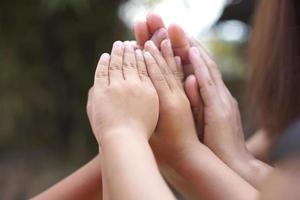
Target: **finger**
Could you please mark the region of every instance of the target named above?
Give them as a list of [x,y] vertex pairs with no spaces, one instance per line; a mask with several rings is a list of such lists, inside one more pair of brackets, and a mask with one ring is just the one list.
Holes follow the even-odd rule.
[[164,28],[160,28],[159,30],[154,33],[151,39],[152,42],[159,48],[161,44],[162,41],[168,38],[168,34],[166,29]]
[[193,68],[190,64],[189,58],[188,54],[190,46],[188,38],[183,29],[178,25],[177,25],[174,24],[169,26],[168,33],[172,44],[173,50],[176,56],[180,56],[183,64],[184,66],[183,70],[185,75],[187,76],[194,73]]
[[182,68],[177,67],[176,59],[175,59],[171,45],[170,40],[166,39],[168,40],[164,40],[161,45],[161,51],[163,56],[169,67],[169,68],[173,74],[177,83],[180,88],[182,88],[182,84],[183,76]]
[[122,69],[123,61],[124,47],[123,42],[118,41],[113,44],[113,45],[109,67],[109,77],[110,83],[111,83],[115,82],[113,81],[124,80],[123,71]]
[[173,24],[169,26],[168,31],[168,32],[172,45],[175,55],[180,56],[184,64],[189,63],[189,59],[188,54],[190,46],[189,41],[184,31],[181,27],[181,26],[174,24]]
[[165,26],[161,17],[157,14],[153,13],[149,13],[146,18],[148,29],[150,33],[150,34],[154,34],[155,32],[161,28],[164,28]]
[[190,102],[192,109],[198,112],[201,108],[202,106],[202,102],[201,97],[199,91],[199,86],[196,77],[193,75],[188,76],[187,79],[186,78],[184,86],[185,86],[185,91]]
[[203,101],[206,106],[210,106],[211,104],[216,102],[216,91],[215,84],[212,79],[205,63],[203,59],[201,58],[199,50],[195,47],[192,47],[189,51],[189,57],[192,65],[194,69],[196,78],[199,85],[200,92],[203,99]]
[[186,94],[190,102],[194,117],[195,118],[198,135],[198,136],[201,140],[203,137],[203,122],[204,116],[203,107],[203,103],[200,94],[199,86],[196,79],[195,75],[191,75],[187,77],[187,78],[184,85]]
[[177,87],[176,79],[175,78],[168,66],[168,65],[162,55],[158,49],[152,41],[147,41],[145,44],[145,50],[151,53],[152,57],[153,56],[157,63],[160,69],[160,70],[165,78],[170,88],[172,89],[176,87]]
[[137,49],[135,52],[135,53],[137,64],[139,76],[142,81],[148,81],[149,79],[149,77],[146,66],[143,54],[141,50]]
[[176,74],[177,78],[182,81],[184,80],[183,66],[182,63],[181,58],[179,56],[175,56],[176,68],[176,70],[178,74]]
[[106,86],[109,85],[109,73],[108,68],[110,60],[110,55],[106,53],[104,54],[102,54],[97,65],[96,72],[95,71],[94,85],[98,87]]
[[160,69],[156,61],[149,52],[145,52],[144,54],[144,58],[146,63],[147,70],[149,74],[151,80],[159,96],[164,94],[165,91],[169,91],[170,89],[167,82]]
[[125,80],[136,79],[140,80],[139,77],[137,69],[137,65],[136,61],[135,52],[133,47],[129,41],[125,41],[127,42],[124,42],[124,48],[123,65],[123,71]]
[[181,60],[182,59],[178,56],[175,56],[176,68],[176,73],[174,74],[176,79],[179,81],[177,82],[180,82],[181,87],[183,87],[184,77],[183,66]]
[[222,81],[222,76],[219,69],[217,64],[215,62],[210,56],[206,50],[199,44],[197,46],[201,56],[208,67],[208,69],[215,83],[220,86],[224,84],[223,79]]
[[138,45],[136,41],[135,40],[131,40],[133,41],[130,41],[131,46],[135,49],[134,50],[138,49]]
[[161,46],[161,51],[162,55],[169,67],[169,69],[173,72],[171,73],[175,73],[177,69],[173,51],[171,45],[170,40],[167,39],[162,42],[160,48]]
[[141,22],[136,22],[134,26],[134,30],[135,38],[136,38],[138,47],[141,48],[144,46],[145,42],[149,40],[151,36],[150,32],[149,32],[147,23],[144,21],[139,21]]

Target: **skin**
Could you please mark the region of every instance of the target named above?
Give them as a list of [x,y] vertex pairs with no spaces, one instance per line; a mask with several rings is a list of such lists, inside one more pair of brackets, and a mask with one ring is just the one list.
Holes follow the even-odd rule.
[[[245,144],[244,135],[240,120],[240,116],[238,106],[236,101],[232,96],[222,80],[221,75],[216,64],[196,41],[188,37],[180,26],[176,25],[171,25],[168,30],[168,35],[171,41],[174,53],[182,59],[184,73],[187,78],[185,84],[185,90],[190,101],[199,135],[203,137],[204,143],[221,159],[237,173],[251,184],[258,189],[271,170],[269,166],[255,158],[248,150]],[[146,41],[146,36],[151,37],[155,31],[164,27],[162,20],[157,14],[149,14],[146,22],[139,22],[139,26],[135,26],[135,31],[138,43],[141,45]],[[139,29],[142,23],[146,24],[143,29]],[[141,34],[142,31],[146,31],[147,33]]]
[[275,165],[277,165],[277,166],[273,173],[268,178],[266,182],[262,188],[262,193],[261,191],[260,199],[265,200],[269,200],[292,199],[299,199],[300,197],[300,183],[299,179],[300,175],[299,170],[300,164],[299,159],[299,155],[296,156],[298,157],[293,157],[283,160]]
[[[192,191],[193,193],[189,197],[196,199],[202,198],[205,199],[221,199],[225,196],[230,199],[245,199],[245,194],[247,194],[249,199],[254,199],[257,195],[257,191],[237,175],[214,155],[206,146],[199,142],[193,120],[192,112],[188,98],[185,94],[182,82],[183,72],[181,67],[176,60],[173,54],[171,45],[169,40],[164,40],[160,47],[162,54],[152,41],[145,42],[144,50],[152,55],[152,58],[145,55],[145,59],[149,75],[158,94],[160,105],[159,121],[155,132],[151,138],[151,146],[154,151],[164,152],[161,159],[173,166],[173,173],[184,172],[184,177],[178,181],[190,180],[188,185],[191,189],[183,188],[184,192]],[[232,188],[239,188],[238,190]],[[169,172],[172,173],[171,169]]]
[[[136,52],[129,42],[115,42],[110,57],[107,53],[102,55],[96,70],[93,93],[94,97],[92,116],[92,126],[101,151],[102,159],[102,177],[104,186],[104,199],[106,199],[108,194],[110,199],[175,199],[159,172],[157,165],[149,144],[148,140],[154,131],[158,118],[158,111],[159,107],[157,94],[148,75],[145,65],[140,65],[143,61],[143,57],[140,52]],[[134,172],[135,176],[131,176]],[[145,57],[149,56],[146,53]]]
[[274,134],[270,134],[266,131],[262,129],[260,129],[247,140],[246,144],[247,148],[252,155],[256,158],[260,160],[265,162],[269,162],[269,158],[273,148],[274,144],[278,141],[279,135]]
[[45,191],[37,196],[32,198],[34,200],[60,199],[71,200],[92,199],[90,200],[102,199],[102,191],[101,168],[101,162],[98,156],[92,160],[81,168],[66,178]]

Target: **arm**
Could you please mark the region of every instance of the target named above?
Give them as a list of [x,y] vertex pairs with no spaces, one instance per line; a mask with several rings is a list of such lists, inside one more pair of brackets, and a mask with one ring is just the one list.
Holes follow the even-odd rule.
[[246,142],[247,149],[248,149],[251,154],[256,158],[263,161],[267,162],[269,159],[269,157],[275,142],[277,141],[278,137],[277,135],[268,134],[265,130],[261,129],[260,129],[251,136]]
[[50,188],[44,192],[33,198],[34,200],[59,199],[71,200],[92,199],[90,200],[97,199],[102,199],[102,191],[101,170],[101,166],[100,159],[99,155],[98,155],[84,166],[66,178]]
[[265,183],[261,190],[260,200],[270,200],[293,199],[299,199],[300,197],[300,174],[299,170],[300,164],[298,157],[299,159],[299,155],[298,153],[297,157],[285,159],[285,160],[280,162],[276,164],[276,168],[274,170],[268,178]]
[[[161,45],[161,54],[153,42],[150,41],[145,43],[145,50],[151,53],[152,57],[145,57],[149,74],[158,94],[160,102],[160,115],[155,134],[151,137],[151,145],[158,158],[164,162],[163,168],[166,175],[170,177],[177,188],[184,193],[186,197],[198,199],[220,199],[225,197],[229,199],[244,199],[245,195],[250,199],[254,199],[257,195],[257,191],[250,185],[242,179],[222,162],[206,147],[198,141],[193,119],[192,113],[188,99],[184,92],[180,74],[183,74],[181,65],[176,60],[172,52],[172,48],[169,40],[164,40]],[[239,186],[238,190],[235,186]]]
[[102,140],[101,150],[103,157],[103,177],[105,186],[104,186],[112,199],[148,199],[150,200],[155,199],[174,199],[174,198],[159,172],[156,162],[148,142],[146,138],[142,138],[136,137],[136,130],[128,130],[118,130],[114,132],[115,137],[109,137]]
[[200,143],[195,143],[181,155],[181,158],[179,162],[175,162],[171,164],[175,171],[190,182],[190,183],[198,193],[198,198],[207,199],[250,199],[256,199],[258,196],[258,192],[254,188],[241,178],[229,168],[221,161],[205,146]]
[[175,199],[161,176],[159,172],[149,145],[148,140],[154,131],[158,120],[158,101],[157,94],[148,76],[141,51],[135,51],[130,42],[115,42],[111,54],[102,54],[96,70],[93,91],[91,120],[90,120],[103,157],[102,164],[104,198],[108,196],[112,199]]

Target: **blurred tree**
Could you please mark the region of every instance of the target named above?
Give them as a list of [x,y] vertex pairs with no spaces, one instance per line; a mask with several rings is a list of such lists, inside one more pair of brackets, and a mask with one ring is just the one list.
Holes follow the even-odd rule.
[[92,85],[94,69],[100,54],[109,51],[114,40],[124,39],[127,31],[118,16],[118,6],[125,0],[88,0],[84,1],[78,0],[29,0],[25,1],[11,0],[0,0],[0,114],[0,152],[18,148],[32,149],[48,147],[48,149],[59,149],[63,148],[65,153],[72,148],[85,149],[92,140],[92,136],[86,115],[85,107],[88,89]]

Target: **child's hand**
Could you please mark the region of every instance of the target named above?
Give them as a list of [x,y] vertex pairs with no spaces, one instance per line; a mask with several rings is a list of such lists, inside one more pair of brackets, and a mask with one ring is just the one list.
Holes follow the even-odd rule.
[[176,60],[174,57],[171,45],[169,39],[162,42],[161,47],[162,55],[152,41],[148,41],[145,45],[145,51],[147,51],[144,55],[150,77],[155,87],[159,97],[159,119],[156,131],[150,141],[152,147],[160,159],[165,159],[161,157],[172,159],[172,155],[179,156],[180,151],[184,151],[184,148],[189,147],[192,142],[198,142],[195,126],[189,101],[184,91],[182,82],[183,80],[183,73],[180,61]]
[[125,133],[132,132],[132,134],[143,133],[142,137],[149,138],[154,131],[158,118],[158,109],[159,107],[157,94],[148,75],[141,52],[136,54],[132,46],[129,42],[115,42],[112,49],[111,56],[104,54],[101,57],[96,70],[93,91],[92,107],[91,118],[93,130],[99,144],[104,137],[109,137],[112,132],[123,132],[119,129],[126,130]]

